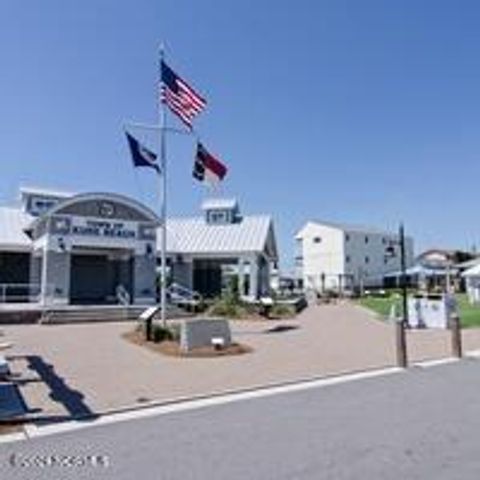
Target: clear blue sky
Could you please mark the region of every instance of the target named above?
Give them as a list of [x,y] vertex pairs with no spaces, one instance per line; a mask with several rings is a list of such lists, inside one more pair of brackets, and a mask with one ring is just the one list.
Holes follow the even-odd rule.
[[[115,0],[3,0],[0,4],[0,119],[1,203],[14,199],[19,183],[80,191],[91,190],[117,191],[154,203],[155,178],[149,171],[132,171],[122,128],[124,120],[156,121],[157,46],[163,39],[171,65],[209,99],[208,109],[196,123],[206,145],[229,165],[230,172],[221,192],[240,199],[244,213],[273,213],[285,267],[291,263],[294,231],[307,219],[318,218],[395,228],[401,219],[416,241],[417,250],[432,246],[465,248],[480,241],[480,224],[477,213],[480,200],[480,5],[478,1],[406,0],[257,1]],[[194,144],[187,136],[168,140],[170,214],[195,214],[206,190],[191,178]]]

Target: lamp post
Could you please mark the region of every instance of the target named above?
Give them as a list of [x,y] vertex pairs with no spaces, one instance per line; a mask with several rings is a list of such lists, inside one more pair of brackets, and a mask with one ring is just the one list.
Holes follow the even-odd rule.
[[399,237],[398,241],[390,243],[386,250],[385,258],[394,258],[396,255],[394,246],[398,244],[400,253],[401,277],[402,303],[402,316],[401,320],[396,322],[395,326],[396,346],[397,363],[399,367],[406,368],[408,365],[406,337],[406,329],[409,325],[408,306],[407,278],[406,269],[405,235],[403,223],[401,223],[399,229]]
[[403,319],[404,328],[409,326],[408,303],[407,283],[406,266],[405,241],[404,227],[402,222],[399,229],[400,258],[401,263],[402,281],[401,283],[402,289]]

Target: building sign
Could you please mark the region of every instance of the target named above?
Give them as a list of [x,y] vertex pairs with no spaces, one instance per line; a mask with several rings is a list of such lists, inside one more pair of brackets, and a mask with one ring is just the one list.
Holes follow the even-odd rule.
[[99,236],[113,238],[133,239],[136,238],[136,231],[127,226],[122,222],[101,221],[91,220],[87,220],[82,224],[72,224],[71,229],[71,235]]
[[80,236],[101,237],[115,239],[137,239],[137,224],[131,222],[117,221],[113,221],[101,219],[88,219],[76,217],[57,217],[53,219],[50,231],[55,234]]

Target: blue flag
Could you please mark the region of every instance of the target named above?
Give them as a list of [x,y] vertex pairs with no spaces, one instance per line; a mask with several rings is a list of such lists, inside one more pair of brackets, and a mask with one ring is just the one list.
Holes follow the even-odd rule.
[[129,146],[132,158],[133,163],[135,167],[150,167],[155,169],[160,174],[160,168],[157,162],[157,155],[145,147],[140,142],[127,132],[125,132]]

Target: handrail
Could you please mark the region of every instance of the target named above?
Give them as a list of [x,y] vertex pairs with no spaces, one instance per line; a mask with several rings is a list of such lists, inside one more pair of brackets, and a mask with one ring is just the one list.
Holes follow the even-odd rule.
[[[42,286],[38,283],[0,283],[0,303],[17,302],[23,301],[26,303],[35,303],[39,301],[42,294]],[[46,297],[52,298],[53,296],[55,286],[52,284],[47,284],[46,289]]]
[[130,304],[131,299],[130,294],[125,287],[121,284],[118,284],[116,288],[116,295],[118,303],[125,306]]
[[167,292],[172,300],[188,302],[201,302],[202,298],[201,294],[184,286],[177,283],[173,283],[167,288]]

